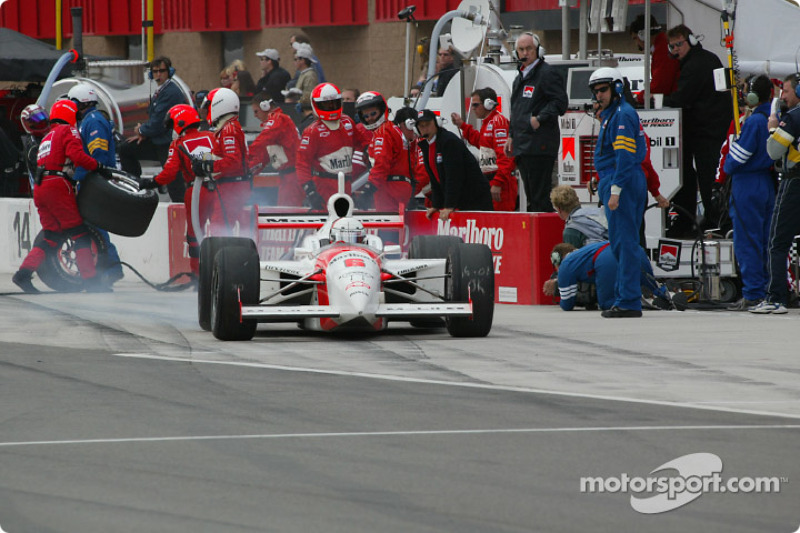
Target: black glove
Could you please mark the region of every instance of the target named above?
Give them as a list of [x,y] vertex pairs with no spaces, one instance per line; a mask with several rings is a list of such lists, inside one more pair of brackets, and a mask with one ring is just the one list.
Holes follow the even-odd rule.
[[103,163],[98,163],[98,167],[94,171],[101,176],[106,179],[111,179],[113,176],[113,169],[102,164]]
[[205,177],[211,177],[213,172],[213,161],[208,159],[208,161],[197,159],[192,159],[192,168],[193,172],[196,176]]
[[160,186],[154,179],[150,178],[144,178],[139,181],[139,189],[142,190],[154,189]]
[[303,185],[304,191],[306,195],[306,200],[313,211],[323,211],[325,207],[325,202],[323,197],[317,191],[314,183],[310,181]]
[[372,209],[374,202],[374,195],[377,188],[369,181],[360,189],[360,193],[355,201],[355,206],[359,209],[363,210]]

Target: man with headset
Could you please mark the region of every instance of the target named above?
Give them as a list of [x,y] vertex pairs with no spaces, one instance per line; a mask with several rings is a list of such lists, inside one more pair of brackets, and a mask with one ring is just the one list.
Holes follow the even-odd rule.
[[624,97],[624,80],[616,68],[602,67],[593,72],[589,80],[589,87],[598,103],[601,125],[595,149],[594,162],[598,177],[598,195],[605,209],[608,222],[610,247],[619,266],[616,277],[614,306],[602,313],[602,317],[611,318],[641,317],[641,288],[639,280],[639,258],[641,251],[639,244],[639,233],[647,191],[647,185],[642,166],[647,150],[645,136],[637,113]]
[[719,222],[719,209],[712,199],[712,188],[720,155],[720,149],[725,140],[728,128],[732,118],[732,104],[729,92],[716,92],[713,71],[722,67],[720,60],[713,52],[705,50],[689,28],[682,24],[670,29],[667,33],[669,51],[680,61],[680,73],[677,90],[664,98],[664,106],[682,109],[683,131],[682,148],[682,186],[673,198],[673,202],[692,215],[690,219],[682,211],[668,232],[668,236],[676,238],[696,235],[692,228],[697,207],[697,191],[699,187],[705,214],[705,225],[712,228]]
[[543,60],[544,51],[536,34],[526,32],[516,40],[516,52],[519,65],[519,73],[512,85],[509,140],[505,145],[505,153],[514,157],[524,185],[527,201],[527,211],[540,212],[553,212],[549,194],[552,187],[552,174],[560,144],[560,132],[558,117],[566,112],[568,101],[564,83],[559,73]]
[[482,121],[480,131],[474,128],[462,119],[458,113],[452,113],[451,118],[454,124],[459,127],[465,140],[480,150],[479,164],[484,175],[490,182],[494,211],[513,211],[517,208],[518,192],[517,178],[514,172],[516,166],[513,159],[506,154],[504,148],[508,140],[509,120],[499,112],[497,93],[490,87],[474,90],[471,96],[471,109],[477,118]]
[[[152,95],[148,109],[149,120],[143,124],[137,124],[134,130],[134,135],[130,136],[120,146],[119,153],[122,170],[130,173],[139,178],[142,172],[140,160],[157,160],[163,166],[168,156],[169,146],[172,140],[172,131],[164,126],[164,121],[168,111],[175,105],[187,103],[182,92],[178,86],[172,79],[175,72],[168,57],[161,56],[154,59],[150,65],[149,78],[157,83],[157,89]],[[173,180],[167,186],[171,202],[182,202],[185,188],[183,180]]]

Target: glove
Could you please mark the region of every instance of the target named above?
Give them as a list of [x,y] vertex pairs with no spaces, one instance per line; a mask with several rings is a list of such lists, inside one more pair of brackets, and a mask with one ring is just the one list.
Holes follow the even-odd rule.
[[142,190],[154,189],[160,186],[154,179],[150,178],[144,178],[139,181],[139,189]]
[[371,209],[374,203],[373,201],[376,188],[372,183],[368,181],[361,189],[360,195],[356,198],[355,205],[358,209],[363,210]]
[[106,179],[111,179],[113,176],[113,169],[99,162],[95,172],[101,176]]
[[193,172],[196,176],[205,177],[211,177],[213,173],[213,161],[208,159],[208,161],[197,159],[192,159],[192,168]]
[[313,211],[323,211],[325,207],[325,202],[323,197],[317,191],[314,183],[310,181],[303,185],[304,191],[306,195],[306,200]]

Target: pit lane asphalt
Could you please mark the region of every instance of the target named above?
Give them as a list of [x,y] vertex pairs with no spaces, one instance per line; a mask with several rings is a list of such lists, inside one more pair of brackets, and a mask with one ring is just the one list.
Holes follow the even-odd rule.
[[[497,306],[493,331],[487,339],[452,339],[444,331],[421,331],[397,323],[382,335],[361,337],[308,334],[291,325],[262,325],[251,343],[221,343],[196,325],[195,293],[157,293],[138,283],[122,282],[113,294],[17,294],[7,275],[0,278],[0,413],[0,529],[9,532],[380,532],[773,531],[797,531],[800,472],[796,454],[800,425],[800,359],[796,354],[797,310],[779,317],[720,312],[647,312],[642,320],[606,320],[591,312],[564,313],[553,307]],[[707,494],[676,510],[646,516],[631,509],[630,492],[582,494],[581,477],[648,476],[655,468],[683,455],[704,452],[721,457],[724,477],[777,477],[781,481],[779,494]]]

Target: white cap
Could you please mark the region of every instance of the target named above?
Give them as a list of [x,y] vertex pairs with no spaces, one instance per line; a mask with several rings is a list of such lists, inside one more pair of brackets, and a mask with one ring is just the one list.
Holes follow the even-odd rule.
[[264,50],[255,54],[259,57],[265,57],[272,60],[276,61],[280,60],[279,52],[275,49],[268,48]]
[[301,89],[294,87],[293,88],[286,90],[281,90],[282,95],[285,96],[295,95],[298,96],[302,96],[303,92]]
[[292,45],[295,50],[295,56],[307,59],[313,63],[317,62],[314,58],[313,48],[308,43],[300,43],[296,42],[292,44]]

